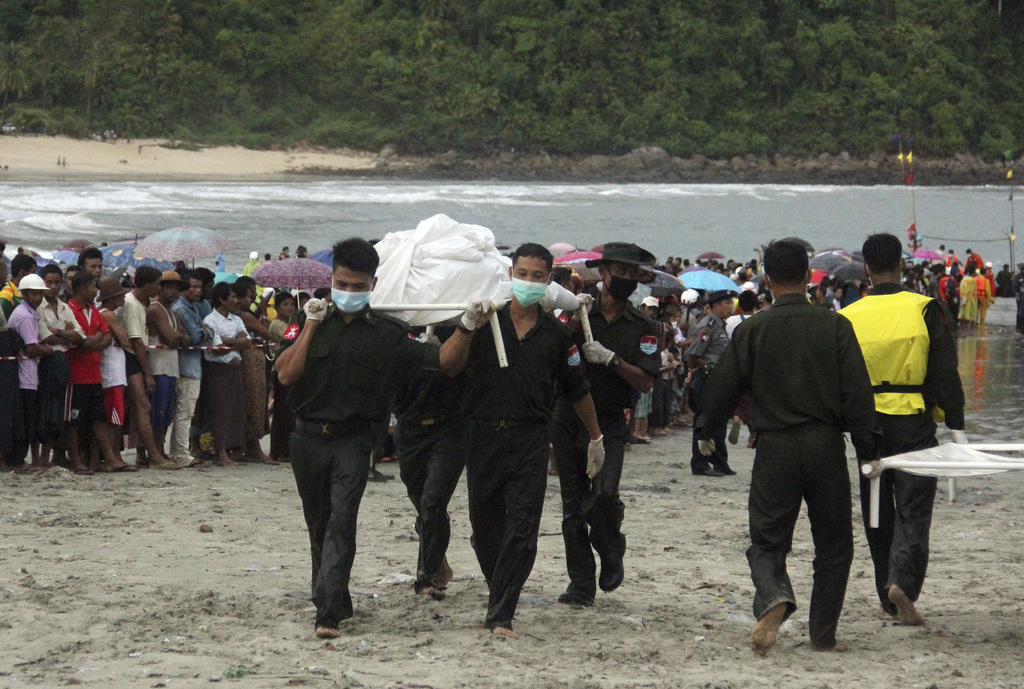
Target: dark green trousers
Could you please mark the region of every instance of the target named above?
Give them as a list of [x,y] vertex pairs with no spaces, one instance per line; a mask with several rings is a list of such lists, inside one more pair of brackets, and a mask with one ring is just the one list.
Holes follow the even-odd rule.
[[786,618],[796,610],[795,597],[787,571],[786,558],[791,549],[795,524],[800,512],[802,502],[806,501],[815,551],[809,618],[810,641],[819,647],[830,648],[836,644],[836,630],[843,605],[853,554],[851,485],[845,455],[845,440],[838,428],[812,424],[785,431],[759,431],[749,498],[749,523],[752,544],[746,553],[756,591],[753,610],[757,620],[781,602],[787,605]]
[[353,616],[353,608],[348,586],[356,549],[357,514],[368,476],[373,437],[368,426],[365,432],[338,438],[292,432],[289,449],[293,474],[301,500],[310,541],[312,566],[311,579],[312,599],[317,609],[315,626],[337,627],[338,623]]

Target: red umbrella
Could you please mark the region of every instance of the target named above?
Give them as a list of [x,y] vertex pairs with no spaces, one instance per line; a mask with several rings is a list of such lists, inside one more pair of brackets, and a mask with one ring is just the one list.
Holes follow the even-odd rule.
[[331,287],[331,268],[315,260],[304,258],[293,258],[283,260],[266,262],[256,267],[251,276],[259,286],[264,287],[302,289],[315,289],[323,287]]
[[574,252],[567,253],[554,259],[554,263],[581,263],[587,260],[596,260],[602,258],[603,254],[599,252],[573,251]]
[[725,258],[724,255],[717,252],[712,251],[708,251],[699,255],[696,260],[700,261],[707,260],[716,260]]
[[819,285],[823,278],[827,276],[829,272],[822,270],[814,270],[812,273],[811,284],[815,285]]

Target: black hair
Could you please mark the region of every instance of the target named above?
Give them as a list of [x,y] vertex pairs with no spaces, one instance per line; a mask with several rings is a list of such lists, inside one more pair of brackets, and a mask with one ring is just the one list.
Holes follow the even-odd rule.
[[12,279],[15,275],[33,273],[37,270],[37,262],[31,255],[25,254],[17,254],[11,261],[10,272]]
[[773,283],[780,286],[788,286],[803,285],[806,281],[809,261],[805,247],[801,244],[786,240],[772,241],[764,250],[762,262],[766,273]]
[[572,271],[570,267],[563,265],[559,265],[552,268],[552,281],[560,285],[566,281],[571,279]]
[[862,251],[866,265],[872,273],[888,273],[899,269],[902,256],[902,244],[900,239],[893,234],[884,232],[870,235],[863,244]]
[[205,267],[202,267],[194,269],[194,275],[200,279],[204,287],[209,284],[215,282],[215,274],[209,269]]
[[239,298],[247,298],[250,293],[250,284],[240,278],[230,285],[230,290],[236,294]]
[[755,292],[748,290],[743,290],[738,297],[738,306],[743,311],[750,311],[757,307],[757,295]]
[[279,308],[286,302],[290,300],[297,304],[297,301],[294,295],[286,291],[279,291],[275,296],[275,308]]
[[224,282],[217,282],[213,287],[211,295],[211,303],[215,308],[220,306],[221,302],[228,298],[231,292],[231,284]]
[[64,274],[60,267],[54,264],[49,264],[44,266],[40,272],[40,276],[44,278],[44,280],[47,275],[56,273],[63,279]]
[[553,256],[549,250],[542,245],[535,243],[524,243],[517,248],[511,256],[513,265],[514,266],[518,259],[522,257],[537,258],[545,261],[548,270],[551,271],[553,264]]
[[193,269],[184,268],[177,271],[182,282],[187,284],[193,278],[197,278]]
[[145,287],[160,280],[162,275],[161,271],[154,267],[145,265],[137,268],[134,278],[134,283],[137,288]]
[[65,273],[65,277],[70,274],[79,272],[84,269],[76,264],[72,264],[67,267]]
[[[364,239],[353,237],[338,242],[333,246],[332,270],[342,267],[358,273],[362,273],[374,277],[380,262],[379,255],[372,245]],[[297,252],[305,247],[299,247]]]
[[323,288],[317,288],[313,293],[313,298],[320,299],[328,298],[331,294],[331,288],[321,287]]
[[103,256],[102,251],[96,247],[90,247],[83,250],[79,255],[77,261],[77,266],[84,268],[86,260],[99,258],[102,262]]
[[256,285],[255,279],[250,276],[239,276],[233,284],[244,285],[246,289],[257,286]]
[[86,271],[82,270],[75,274],[72,280],[72,294],[78,293],[84,286],[96,283],[96,278]]

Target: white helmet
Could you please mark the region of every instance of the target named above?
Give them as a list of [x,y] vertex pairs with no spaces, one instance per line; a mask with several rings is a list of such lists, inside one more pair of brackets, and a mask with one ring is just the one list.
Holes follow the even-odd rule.
[[699,297],[699,293],[695,290],[691,289],[687,289],[682,293],[681,298],[681,302],[685,304],[690,305],[694,304],[698,301]]
[[755,283],[751,281],[747,281],[741,285],[741,290],[748,291],[757,292],[757,287]]

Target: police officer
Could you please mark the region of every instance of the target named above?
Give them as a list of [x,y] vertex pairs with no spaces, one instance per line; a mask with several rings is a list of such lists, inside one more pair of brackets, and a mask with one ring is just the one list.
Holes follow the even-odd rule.
[[757,444],[749,498],[750,547],[747,556],[755,589],[754,614],[758,622],[749,640],[754,653],[764,655],[773,647],[779,627],[797,608],[786,565],[797,518],[805,500],[815,549],[814,576],[809,615],[810,647],[823,651],[837,649],[836,633],[853,556],[852,502],[843,431],[850,432],[859,458],[870,460],[874,455],[874,408],[871,384],[851,322],[832,311],[812,306],[805,290],[810,277],[806,249],[799,243],[783,240],[767,246],[763,259],[767,286],[775,297],[773,307],[740,327],[710,377],[703,398],[703,413],[696,425],[700,451],[709,455],[733,414],[742,391],[752,391]]
[[423,369],[455,374],[464,366],[474,329],[487,322],[490,306],[481,301],[470,302],[460,328],[441,349],[410,338],[404,323],[376,313],[368,306],[379,258],[374,248],[363,239],[353,238],[339,242],[333,249],[331,305],[319,299],[310,299],[304,307],[306,322],[296,341],[277,358],[276,366],[281,383],[290,388],[287,401],[297,419],[290,440],[290,456],[310,539],[312,563],[312,598],[316,608],[315,632],[318,638],[338,638],[340,622],[353,615],[348,583],[355,554],[357,513],[367,479],[373,438],[370,424],[387,421],[398,378]]
[[[413,585],[416,593],[442,600],[453,573],[445,557],[450,538],[450,520],[447,508],[466,463],[462,443],[464,424],[462,418],[462,391],[465,385],[464,376],[446,377],[424,371],[406,376],[399,385],[393,411],[398,420],[395,436],[401,478],[417,514],[415,528],[419,538],[419,551],[416,578]],[[445,340],[453,328],[444,327]]]
[[526,243],[512,253],[512,300],[497,313],[509,367],[500,368],[496,359],[493,335],[489,328],[474,338],[465,375],[466,467],[473,546],[490,591],[485,624],[495,635],[518,639],[511,627],[520,592],[534,565],[546,484],[552,409],[559,390],[567,398],[588,431],[587,472],[592,477],[598,473],[604,460],[604,447],[587,380],[582,369],[582,358],[569,328],[541,309],[538,303],[545,294],[553,262],[552,254],[540,244]]
[[[586,355],[586,373],[604,442],[605,456],[604,467],[594,478],[587,475],[587,457],[588,433],[567,399],[561,396],[556,406],[552,440],[561,489],[563,512],[562,529],[570,584],[558,600],[562,603],[589,606],[594,602],[597,584],[606,592],[614,591],[624,579],[623,559],[626,544],[621,529],[625,509],[618,492],[628,431],[624,410],[633,406],[633,391],[648,392],[660,370],[657,324],[630,304],[628,298],[637,287],[640,265],[652,265],[656,256],[634,244],[606,243],[601,259],[588,261],[586,266],[598,268],[603,282],[591,292],[590,321],[595,342],[584,344],[582,335],[577,333],[576,342]],[[602,565],[599,580],[595,581],[596,568],[592,548],[597,551]]]
[[[941,408],[946,424],[958,442],[964,442],[964,396],[957,366],[957,349],[951,330],[956,326],[944,305],[934,299],[904,290],[900,285],[904,267],[901,240],[890,233],[870,235],[862,248],[872,288],[868,296],[840,311],[854,325],[874,388],[876,419],[883,435],[879,454],[884,457],[937,446],[934,412]],[[925,622],[914,606],[920,594],[928,565],[930,527],[937,484],[936,477],[918,476],[895,469],[880,473],[879,529],[869,528],[870,480],[861,474],[860,491],[866,532],[875,572],[875,581],[883,612],[897,616],[902,625],[920,625]]]
[[[703,400],[709,375],[717,364],[729,341],[724,320],[732,315],[733,307],[732,293],[726,289],[708,292],[706,300],[710,310],[696,325],[692,342],[686,353],[689,372],[688,381],[691,385],[690,405],[694,413],[694,426],[703,410]],[[715,452],[709,457],[702,456],[698,447],[698,435],[695,429],[692,437],[691,468],[693,474],[710,477],[718,477],[736,474],[728,465],[728,454],[725,442],[726,431],[723,426],[719,435],[715,435]]]

